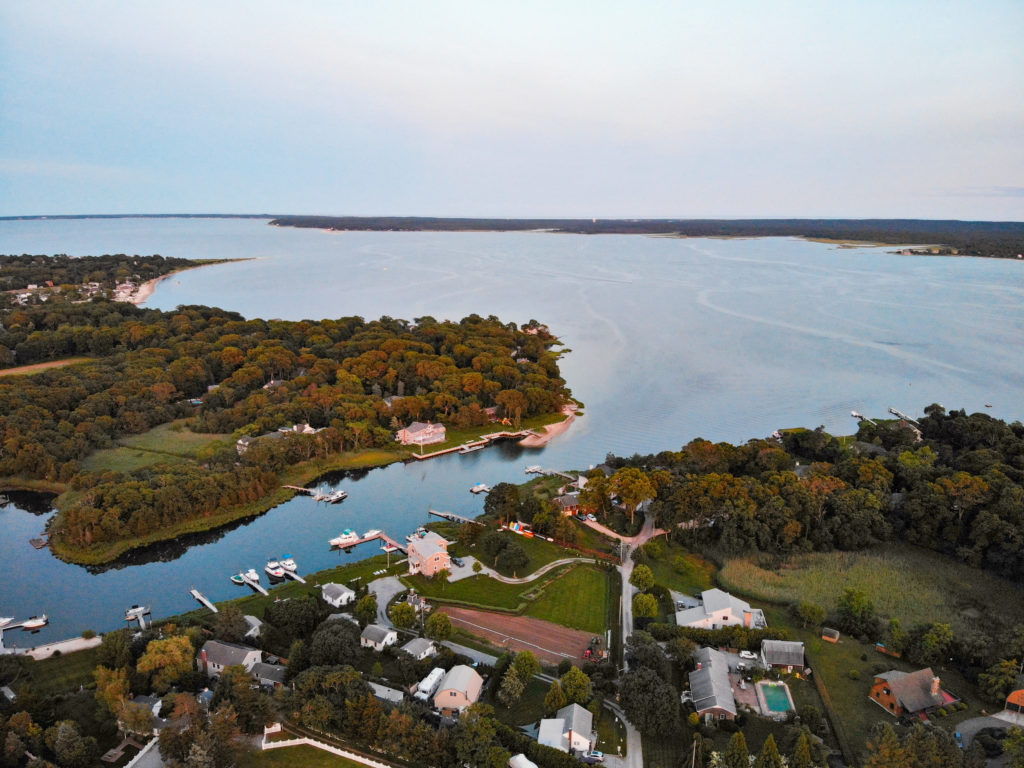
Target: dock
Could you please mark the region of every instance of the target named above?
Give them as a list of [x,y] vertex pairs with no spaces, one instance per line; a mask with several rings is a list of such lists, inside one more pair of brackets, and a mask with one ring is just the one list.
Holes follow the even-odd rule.
[[452,522],[465,523],[469,523],[483,526],[484,524],[478,521],[463,516],[448,512],[443,512],[432,509],[428,510],[428,514],[448,520]]
[[283,488],[295,491],[295,492],[310,495],[314,495],[314,490],[309,488],[299,486],[289,485],[282,485]]
[[193,587],[190,590],[190,595],[214,613],[218,613],[218,610],[215,604],[213,603],[199,591]]
[[423,460],[447,454],[461,451],[465,446],[478,447],[484,447],[494,440],[503,439],[519,439],[538,434],[532,430],[525,429],[517,431],[504,431],[486,434],[475,440],[449,448],[435,451],[424,454],[413,454],[411,457],[417,460]]
[[261,585],[259,579],[252,579],[244,573],[241,573],[241,575],[246,584],[247,584],[260,593],[265,596],[269,596],[269,594],[265,588]]
[[284,568],[285,576],[286,578],[290,578],[300,583],[304,584],[306,583],[305,579],[295,572]]

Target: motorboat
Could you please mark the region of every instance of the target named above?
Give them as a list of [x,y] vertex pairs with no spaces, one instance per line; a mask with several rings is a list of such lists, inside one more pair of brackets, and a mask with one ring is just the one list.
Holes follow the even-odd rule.
[[275,560],[270,560],[266,565],[265,570],[267,574],[274,578],[283,578],[285,574],[285,570],[281,567],[279,562]]
[[134,620],[141,616],[150,613],[150,609],[147,607],[135,605],[125,611],[125,620],[130,621]]
[[328,503],[337,503],[347,498],[348,494],[345,490],[338,489],[322,495],[319,500]]
[[542,467],[539,465],[530,465],[525,468],[524,472],[528,474],[538,474],[542,472]]
[[48,622],[48,617],[44,614],[40,616],[34,616],[22,623],[22,627],[25,629],[38,629],[44,627]]
[[382,531],[378,529],[371,529],[364,533],[362,537],[364,539],[371,539],[376,537],[380,535]]
[[251,568],[245,572],[245,576],[248,581],[252,582],[259,583],[260,579],[259,573],[255,569]]
[[412,542],[419,538],[423,538],[426,534],[426,529],[421,526],[412,534],[406,535],[406,542]]
[[342,547],[349,546],[359,541],[359,535],[353,529],[345,529],[340,535],[330,540],[329,542],[331,546]]
[[0,617],[0,630],[14,620],[15,617]]
[[400,550],[398,549],[400,548],[393,544],[388,543],[383,545],[380,549],[384,552],[389,553]]
[[244,585],[246,582],[246,577],[241,573],[230,576],[231,582],[237,585]]
[[491,490],[489,486],[483,483],[478,483],[470,489],[470,492],[476,494],[483,493],[487,493]]
[[297,570],[297,566],[294,560],[291,555],[284,555],[279,562],[280,567],[288,571],[294,572]]

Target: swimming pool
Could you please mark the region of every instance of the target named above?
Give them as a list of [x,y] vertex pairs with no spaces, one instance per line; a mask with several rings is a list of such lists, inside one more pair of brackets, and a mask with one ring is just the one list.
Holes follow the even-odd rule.
[[783,683],[776,683],[762,682],[758,684],[762,700],[766,714],[783,714],[795,708],[787,685]]

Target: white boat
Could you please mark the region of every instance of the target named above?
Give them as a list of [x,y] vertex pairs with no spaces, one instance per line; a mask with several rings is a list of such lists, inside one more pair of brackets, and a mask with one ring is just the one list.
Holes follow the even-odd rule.
[[542,467],[539,465],[530,465],[525,468],[525,473],[530,474],[538,474],[542,472]]
[[476,494],[482,493],[486,493],[490,491],[490,487],[483,483],[478,483],[471,488],[469,492]]
[[389,553],[396,551],[399,549],[396,545],[390,544],[384,544],[381,548],[382,551]]
[[271,559],[266,565],[265,570],[271,577],[278,578],[283,578],[285,574],[285,570],[281,567],[279,562]]
[[289,555],[285,555],[279,562],[280,566],[286,570],[293,572],[297,570],[297,566],[293,558]]
[[48,622],[48,617],[44,614],[38,617],[34,616],[22,623],[22,627],[25,629],[37,629],[45,626]]
[[351,545],[359,541],[359,535],[351,529],[345,529],[340,535],[330,540],[329,542],[331,546],[342,547]]
[[339,489],[322,495],[318,500],[328,503],[337,503],[347,498],[348,494],[346,491]]
[[378,529],[371,529],[363,534],[362,539],[370,539],[380,535],[382,531]]
[[7,625],[14,620],[15,617],[0,617],[0,629]]
[[466,454],[480,450],[486,447],[486,444],[482,444],[472,445],[467,444],[460,447],[459,452],[461,454]]
[[233,583],[237,585],[242,585],[246,583],[246,577],[241,573],[233,575],[230,578]]
[[252,568],[250,568],[244,574],[247,580],[251,582],[259,583],[260,579],[259,573]]
[[128,621],[134,620],[140,616],[150,613],[150,609],[147,607],[135,605],[125,611],[125,620]]

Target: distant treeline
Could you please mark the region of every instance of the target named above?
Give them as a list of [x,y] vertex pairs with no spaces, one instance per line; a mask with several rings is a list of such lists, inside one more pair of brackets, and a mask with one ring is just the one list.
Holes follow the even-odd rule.
[[211,262],[151,255],[145,256],[123,254],[77,257],[62,254],[53,256],[24,254],[20,255],[0,255],[0,291],[23,289],[30,285],[46,285],[48,281],[55,286],[68,285],[79,285],[91,282],[99,283],[103,287],[112,288],[115,284],[129,280],[144,282],[180,269],[193,267]]
[[517,231],[548,230],[561,233],[594,234],[655,234],[697,237],[800,237],[899,244],[930,244],[941,245],[965,255],[1005,258],[1015,258],[1024,251],[1024,223],[945,220],[879,219],[749,219],[743,220],[703,219],[500,219],[405,217],[359,217],[286,216],[273,219],[271,225],[343,230],[388,231]]

